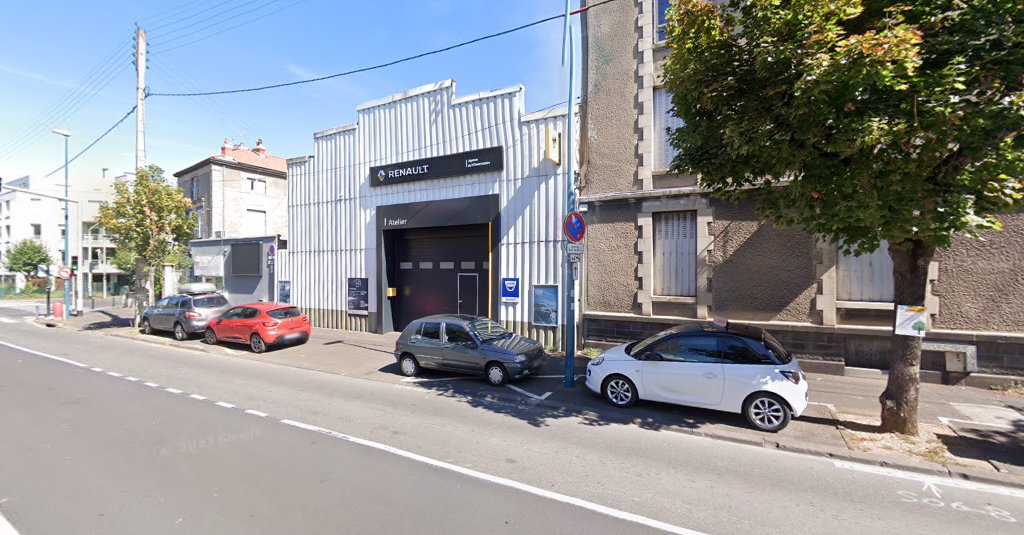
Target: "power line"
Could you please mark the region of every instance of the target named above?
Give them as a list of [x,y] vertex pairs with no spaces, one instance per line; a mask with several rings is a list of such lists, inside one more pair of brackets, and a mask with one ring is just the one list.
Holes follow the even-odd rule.
[[45,176],[49,177],[64,169],[66,165],[68,165],[76,160],[109,134],[112,131],[121,124],[136,111],[137,106],[133,106],[123,117],[116,122],[102,134],[69,160],[66,164],[59,167]]
[[[235,25],[229,26],[191,41],[183,43],[164,49],[158,47],[153,53],[161,55],[174,50],[197,43],[204,40],[234,29],[244,25],[252,23],[263,19],[269,16],[307,1],[309,0],[299,0],[290,4],[284,6],[272,11],[262,14],[255,18],[243,21]],[[176,38],[167,42],[175,40]]]
[[[321,81],[379,69],[411,61],[425,57],[438,54],[516,32],[554,20],[564,18],[564,13],[524,24],[516,27],[437,49],[375,65],[315,78],[249,88],[191,93],[153,93],[152,96],[185,97],[246,93],[299,85]],[[615,0],[605,0],[605,3]]]
[[[157,45],[161,45],[179,40],[203,31],[212,27],[222,25],[227,18],[225,15],[243,8],[247,8],[249,12],[254,12],[282,0],[266,0],[252,7],[249,3],[242,3],[210,15],[203,18],[206,20],[197,21],[193,24],[174,29],[159,35],[155,35],[152,44]],[[183,34],[170,37],[169,36],[187,30],[193,30]],[[203,24],[203,26],[196,28],[196,24]],[[217,6],[222,5],[229,2],[223,2]],[[209,11],[209,9],[203,11]]]

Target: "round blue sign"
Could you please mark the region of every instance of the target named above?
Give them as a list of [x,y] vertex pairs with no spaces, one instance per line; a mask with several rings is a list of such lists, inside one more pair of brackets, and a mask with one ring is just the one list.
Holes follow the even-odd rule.
[[563,227],[564,227],[564,234],[569,241],[575,243],[582,241],[585,236],[586,230],[586,223],[581,213],[573,211],[565,219]]

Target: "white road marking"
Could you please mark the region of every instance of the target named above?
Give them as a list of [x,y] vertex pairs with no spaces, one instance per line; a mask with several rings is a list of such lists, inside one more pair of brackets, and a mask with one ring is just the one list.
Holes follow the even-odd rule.
[[108,375],[115,377],[123,377],[123,374],[118,373],[116,372],[112,372],[108,371],[107,374]]
[[1018,498],[1024,498],[1024,490],[980,483],[966,480],[932,476],[877,466],[861,464],[837,460],[833,462],[837,468],[846,469],[894,478],[919,482],[926,485],[951,487],[960,489],[994,494]]
[[131,376],[125,377],[125,379],[129,381],[135,382],[139,381],[139,379]]
[[249,409],[251,410],[246,410],[243,412],[250,414],[261,417],[265,417],[269,416],[269,414],[262,412]]
[[943,417],[938,417],[938,420],[942,423],[948,426],[952,426],[951,422],[973,425],[980,425],[1012,430],[1016,428],[1014,426],[997,423],[983,422],[979,421],[959,419]]
[[0,535],[19,535],[19,533],[5,518],[1,512],[0,514]]
[[214,404],[225,408],[235,408],[236,406],[232,404],[224,402],[219,401]]
[[922,491],[931,491],[937,499],[942,497],[940,489],[932,482],[928,481],[924,481]]
[[159,387],[160,385],[155,383],[149,382],[145,382],[144,385],[150,387]]
[[104,370],[104,369],[97,367],[93,367],[89,370],[96,372],[103,372]]
[[226,347],[222,346],[220,346],[221,349],[227,353],[232,355],[237,354],[237,352]]
[[418,462],[531,494],[592,511],[622,520],[681,535],[702,535],[702,533],[653,519],[544,489],[516,481],[467,468],[368,440],[362,439],[320,427],[285,419],[281,423],[302,429],[319,433],[395,455]]
[[73,365],[79,367],[88,367],[88,365],[72,360],[34,350],[6,342],[0,340],[0,345],[31,354],[58,361]]
[[833,411],[836,411],[836,408],[834,404],[827,403],[813,402],[808,402],[808,405],[822,406],[827,408]]
[[196,394],[193,394],[189,395],[190,398],[198,400],[204,400],[208,399],[204,396]]
[[17,323],[17,320],[13,320],[5,317],[0,317],[0,322],[4,323],[11,324]]
[[523,389],[509,384],[504,385],[515,391],[534,399],[539,400],[543,400],[550,396],[552,392],[548,392],[541,396],[531,393]]
[[179,394],[183,393],[183,391],[173,388],[167,387],[169,388],[164,388],[165,391],[171,393],[175,394]]

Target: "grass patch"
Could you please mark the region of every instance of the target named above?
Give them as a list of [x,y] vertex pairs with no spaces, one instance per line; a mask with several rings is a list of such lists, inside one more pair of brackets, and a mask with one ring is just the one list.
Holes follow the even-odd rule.
[[1024,382],[1016,381],[1009,384],[999,385],[992,385],[989,387],[993,390],[998,391],[1009,394],[1020,395],[1024,396]]
[[591,358],[597,357],[601,352],[598,348],[589,347],[581,350],[580,353],[584,356]]

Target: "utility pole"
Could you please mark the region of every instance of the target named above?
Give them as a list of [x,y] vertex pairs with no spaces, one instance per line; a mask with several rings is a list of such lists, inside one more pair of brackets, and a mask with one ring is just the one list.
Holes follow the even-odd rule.
[[[577,201],[575,187],[573,144],[574,118],[574,102],[573,98],[574,82],[573,74],[574,68],[574,56],[571,17],[571,0],[566,0],[563,36],[563,65],[568,65],[568,90],[567,119],[565,132],[566,144],[565,164],[567,189],[566,194],[566,215],[576,210]],[[575,290],[577,264],[571,261],[567,250],[563,250],[563,276],[565,309],[563,316],[565,363],[563,386],[567,388],[574,388],[575,382],[576,323],[577,305]]]
[[136,68],[136,144],[135,167],[136,171],[146,165],[145,142],[145,111],[144,107],[145,93],[145,76],[147,63],[146,54],[146,33],[137,26],[134,64]]

